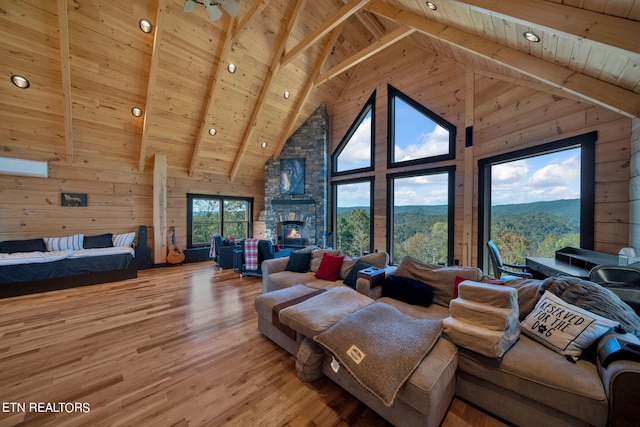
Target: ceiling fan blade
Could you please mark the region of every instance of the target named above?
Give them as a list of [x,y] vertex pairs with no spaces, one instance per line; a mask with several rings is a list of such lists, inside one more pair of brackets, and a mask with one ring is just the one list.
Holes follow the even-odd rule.
[[204,2],[207,12],[208,15],[211,21],[216,21],[222,17],[222,12],[219,7],[215,5],[209,0],[205,0]]
[[241,6],[240,5],[236,0],[217,0],[227,13],[234,18],[239,14]]
[[194,1],[190,0],[186,0],[185,5],[183,11],[186,13],[191,13],[196,11],[197,5]]

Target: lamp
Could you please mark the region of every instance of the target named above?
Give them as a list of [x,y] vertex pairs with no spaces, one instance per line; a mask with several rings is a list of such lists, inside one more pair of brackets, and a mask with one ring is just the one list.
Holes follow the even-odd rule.
[[199,1],[197,0],[186,0],[183,11],[186,13],[190,13],[195,12],[197,8],[196,4],[204,5],[210,20],[214,22],[222,17],[222,12],[218,6],[221,6],[230,16],[235,17],[237,16],[240,10],[240,4],[235,0],[216,0],[218,1],[208,0]]

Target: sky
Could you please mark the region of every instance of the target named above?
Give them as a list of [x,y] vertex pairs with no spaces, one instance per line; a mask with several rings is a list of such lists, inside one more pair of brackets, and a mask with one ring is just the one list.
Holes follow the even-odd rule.
[[[572,149],[492,166],[492,205],[514,204],[580,198],[580,149]],[[394,157],[396,161],[408,160],[447,153],[449,145],[448,131],[397,98],[395,119],[403,125],[396,127]],[[447,174],[420,176],[395,180],[394,201],[397,206],[416,205],[443,205],[448,203],[447,182]],[[340,155],[339,170],[346,170],[370,165],[371,117],[369,113]],[[369,183],[339,186],[338,203],[340,207],[369,206]]]

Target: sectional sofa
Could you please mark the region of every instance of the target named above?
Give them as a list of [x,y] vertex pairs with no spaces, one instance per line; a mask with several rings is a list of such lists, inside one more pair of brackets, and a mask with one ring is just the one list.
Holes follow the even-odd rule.
[[[546,309],[559,311],[558,307],[551,308],[546,298],[557,297],[559,306],[587,308],[597,315],[613,320],[616,325],[596,343],[585,348],[580,357],[569,356],[521,332],[514,344],[497,358],[476,351],[478,347],[461,345],[445,334],[437,342],[400,389],[391,405],[381,401],[360,381],[344,369],[334,370],[334,355],[322,346],[322,373],[362,401],[394,425],[409,425],[435,426],[440,424],[454,395],[518,426],[625,426],[640,425],[640,412],[636,410],[640,397],[640,357],[615,350],[619,344],[640,345],[640,320],[635,312],[610,291],[590,282],[561,278],[552,278],[544,280],[527,279],[493,283],[489,286],[508,288],[516,297],[517,320],[525,323]],[[370,255],[369,263],[383,269],[388,279],[399,277],[426,284],[432,293],[432,302],[428,304],[416,297],[412,302],[411,292],[399,293],[401,299],[386,297],[394,280],[386,280],[384,285],[370,289],[367,278],[356,278],[357,288],[361,296],[352,300],[365,307],[377,302],[391,307],[413,319],[447,320],[451,318],[450,301],[458,300],[456,282],[485,284],[493,280],[474,267],[444,267],[426,264],[406,257],[398,267],[388,266],[386,254]],[[300,360],[319,348],[313,338],[300,333],[286,336],[273,322],[286,320],[287,308],[276,319],[270,307],[284,299],[294,299],[313,290],[341,288],[341,292],[355,292],[343,283],[356,261],[345,257],[345,265],[336,281],[317,278],[318,262],[325,253],[315,249],[307,272],[288,271],[288,258],[264,261],[263,266],[263,294],[255,301],[259,316],[258,326],[262,333]],[[332,305],[353,297],[348,293],[328,305],[316,296],[293,306],[332,317]],[[322,331],[309,331],[303,325],[302,330],[320,342]]]

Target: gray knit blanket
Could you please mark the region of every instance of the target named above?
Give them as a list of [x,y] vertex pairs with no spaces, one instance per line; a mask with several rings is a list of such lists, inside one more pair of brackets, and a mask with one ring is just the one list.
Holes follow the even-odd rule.
[[614,293],[610,290],[595,283],[581,279],[567,276],[568,277],[551,277],[544,280],[540,286],[539,291],[540,295],[546,290],[569,303],[601,316],[615,321],[620,322],[622,328],[626,331],[640,337],[640,318],[630,306],[624,302]]
[[397,393],[438,340],[442,330],[442,321],[418,319],[405,315],[392,306],[384,303],[374,303],[346,316],[323,333],[313,339],[329,351],[338,361],[341,367],[349,372],[358,382],[387,406],[392,406]]

